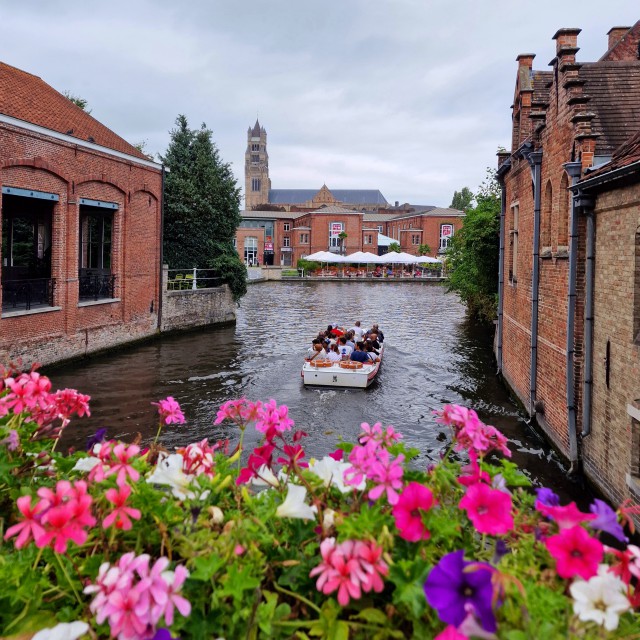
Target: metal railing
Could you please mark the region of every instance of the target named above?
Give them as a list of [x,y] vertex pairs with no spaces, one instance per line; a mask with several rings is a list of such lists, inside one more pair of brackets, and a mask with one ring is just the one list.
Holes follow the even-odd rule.
[[36,308],[53,307],[55,280],[51,278],[36,278],[38,279],[15,280],[2,280],[2,311],[21,310],[29,310]]
[[193,268],[194,269],[167,269],[167,290],[191,290],[220,287],[224,282],[223,278],[217,276],[214,270]]
[[93,300],[110,299],[115,297],[115,282],[116,276],[112,274],[79,274],[79,301]]

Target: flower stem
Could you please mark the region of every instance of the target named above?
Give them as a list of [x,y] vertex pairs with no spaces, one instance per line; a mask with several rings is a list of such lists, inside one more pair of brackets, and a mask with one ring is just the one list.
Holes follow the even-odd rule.
[[45,547],[41,547],[38,551],[35,561],[32,568],[32,571],[35,571],[36,568],[39,563],[40,559],[41,559],[44,548]]
[[154,446],[157,442],[161,433],[163,422],[161,419],[159,422],[159,426],[154,440],[153,442]]
[[81,606],[85,606],[77,591],[74,584],[71,579],[61,558],[60,555],[54,552],[54,555],[70,585],[73,592],[78,602]]
[[276,590],[302,602],[306,604],[320,614],[321,612],[320,608],[316,606],[313,602],[302,596],[277,585],[274,581],[273,586]]

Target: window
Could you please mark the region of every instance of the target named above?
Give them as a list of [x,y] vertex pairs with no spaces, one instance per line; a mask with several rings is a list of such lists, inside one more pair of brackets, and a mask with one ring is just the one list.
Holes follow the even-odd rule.
[[284,223],[283,226],[283,230],[286,231],[290,231],[290,223]]
[[303,244],[308,244],[309,242],[309,234],[307,233],[301,233],[300,236],[300,243]]
[[510,251],[509,274],[509,281],[513,284],[517,283],[517,272],[518,250],[518,236],[519,214],[519,205],[518,204],[511,206],[510,235]]
[[247,266],[252,266],[257,263],[257,258],[258,246],[257,237],[249,236],[244,239],[244,261]]
[[541,242],[543,250],[551,247],[552,212],[552,187],[550,179],[546,184],[541,224]]
[[79,300],[114,298],[114,277],[112,273],[112,246],[113,224],[113,210],[106,210],[98,207],[82,205],[80,209],[80,236],[79,283]]
[[568,189],[568,180],[567,173],[563,172],[560,188],[559,197],[558,233],[558,248],[563,247],[566,249],[568,246],[568,231],[569,219],[570,193]]
[[378,225],[377,228],[379,233],[383,233],[383,225]]
[[343,242],[340,236],[344,231],[344,223],[340,222],[331,222],[329,225],[329,250],[335,252],[341,250],[343,246]]
[[[440,224],[440,230],[439,253],[445,253],[450,244],[450,241],[454,233],[454,228],[452,224]],[[420,244],[418,235],[418,244]]]
[[283,246],[286,247],[290,247],[290,237],[288,236],[283,236]]
[[251,157],[251,162],[255,164],[259,163],[260,158],[258,154],[252,154]]
[[252,178],[251,184],[253,193],[254,192],[259,192],[261,189],[261,180],[258,178]]
[[251,146],[251,151],[259,151],[260,145],[257,143],[252,143]]
[[417,246],[420,245],[420,234],[411,234],[411,236],[412,244]]
[[373,235],[371,234],[365,234],[364,237],[364,243],[365,245],[369,245],[373,244]]

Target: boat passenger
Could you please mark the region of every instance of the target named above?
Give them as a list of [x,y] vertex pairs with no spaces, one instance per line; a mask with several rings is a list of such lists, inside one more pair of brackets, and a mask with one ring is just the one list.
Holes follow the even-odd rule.
[[360,342],[356,342],[356,346],[355,351],[352,352],[350,358],[352,361],[363,362],[369,362],[370,359],[365,350],[365,346],[363,342],[359,341]]
[[346,338],[342,335],[338,340],[338,350],[343,360],[348,360],[353,350],[351,347],[346,344]]
[[331,330],[331,334],[332,336],[337,338],[342,336],[346,333],[343,327],[339,327],[337,324],[333,324]]
[[309,361],[320,360],[324,360],[327,358],[327,354],[324,349],[322,344],[318,339],[314,339],[312,348],[307,351],[307,358]]
[[384,336],[383,332],[379,329],[379,325],[376,323],[377,324],[373,324],[371,329],[371,333],[375,333],[377,334],[377,338],[380,343],[384,343]]
[[355,350],[355,346],[354,337],[350,330],[345,334],[346,340],[346,344],[352,348],[352,350]]
[[364,331],[361,326],[361,322],[360,321],[356,321],[354,327],[348,330],[353,333],[356,340],[357,341],[362,341],[365,332]]
[[338,348],[336,344],[333,344],[330,348],[327,354],[327,359],[333,362],[337,362],[341,360],[341,356],[338,351]]
[[372,346],[375,351],[379,350],[381,346],[379,341],[378,340],[378,336],[375,332],[371,332],[367,338],[367,342]]
[[365,350],[367,354],[367,355],[372,362],[377,362],[380,360],[379,356],[375,351],[369,342],[365,342]]

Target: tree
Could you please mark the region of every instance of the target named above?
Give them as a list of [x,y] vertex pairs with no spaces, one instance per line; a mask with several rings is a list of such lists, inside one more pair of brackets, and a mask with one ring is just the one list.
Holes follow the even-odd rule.
[[169,170],[165,180],[164,257],[171,268],[210,268],[228,284],[236,300],[246,293],[246,269],[233,245],[236,230],[240,223],[240,192],[229,164],[222,161],[216,146],[212,140],[212,132],[203,124],[199,130],[190,130],[185,116],[179,115],[176,121],[176,128],[171,131],[171,141],[162,161]]
[[418,249],[418,253],[420,256],[429,255],[432,251],[431,247],[428,244],[424,243],[426,244],[421,244]]
[[401,253],[401,249],[400,244],[396,242],[391,242],[388,248],[388,252],[390,252]]
[[76,95],[71,93],[69,90],[65,90],[63,93],[64,96],[88,114],[89,114],[93,111],[87,108],[88,104],[87,100]]
[[272,204],[266,203],[254,205],[251,209],[253,211],[266,211],[285,212],[286,210],[284,207]]
[[460,192],[456,191],[454,193],[450,207],[462,211],[466,211],[471,205],[474,197],[472,191],[467,187],[463,187]]
[[338,235],[338,237],[340,240],[340,253],[343,254],[345,253],[345,241],[348,236],[348,235],[345,231],[341,231]]
[[476,206],[467,209],[462,228],[453,236],[447,255],[449,270],[449,291],[455,291],[466,305],[470,314],[478,319],[490,322],[495,318],[497,306],[499,253],[500,201],[500,188],[490,168],[486,179],[480,186],[475,196]]

